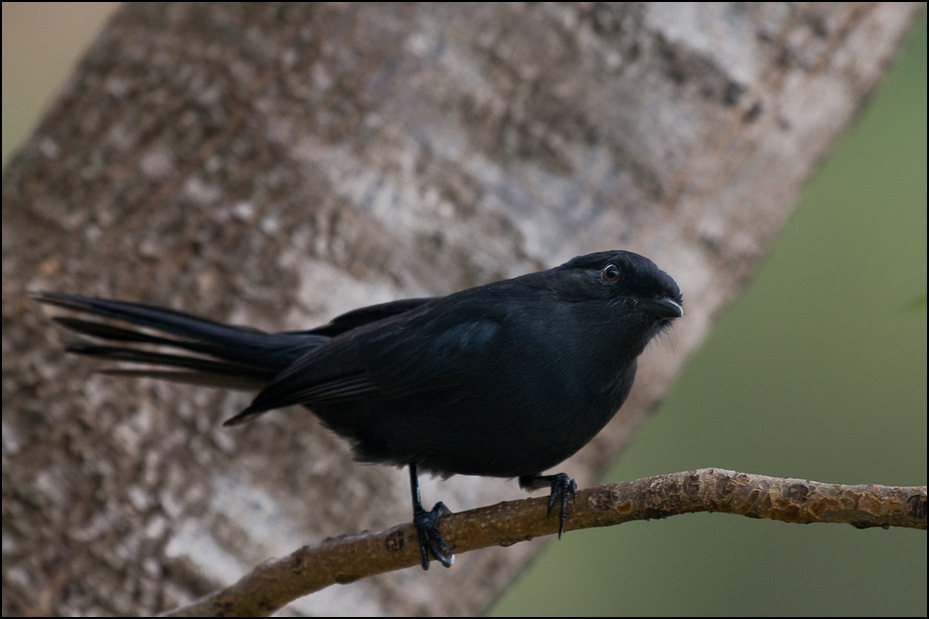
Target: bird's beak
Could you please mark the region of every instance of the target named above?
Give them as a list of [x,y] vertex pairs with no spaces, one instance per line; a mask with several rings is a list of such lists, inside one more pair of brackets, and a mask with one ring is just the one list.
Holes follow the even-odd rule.
[[640,309],[651,313],[661,318],[668,319],[679,318],[683,316],[683,309],[681,305],[672,299],[666,297],[655,299],[637,299],[637,304]]

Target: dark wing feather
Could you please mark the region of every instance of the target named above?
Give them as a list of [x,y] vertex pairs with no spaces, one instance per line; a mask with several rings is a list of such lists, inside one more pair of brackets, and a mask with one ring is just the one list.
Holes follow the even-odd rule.
[[361,400],[396,399],[448,388],[465,378],[454,368],[468,367],[467,355],[477,357],[488,354],[488,347],[500,346],[501,316],[493,303],[479,294],[462,296],[453,295],[435,303],[420,305],[414,309],[345,333],[308,353],[278,375],[258,394],[250,407],[228,421],[225,425],[236,425],[266,411],[294,404],[312,405]]
[[332,337],[362,326],[370,324],[397,315],[406,313],[436,299],[436,297],[420,298],[405,299],[364,307],[349,311],[336,317],[326,324],[308,331],[310,333]]

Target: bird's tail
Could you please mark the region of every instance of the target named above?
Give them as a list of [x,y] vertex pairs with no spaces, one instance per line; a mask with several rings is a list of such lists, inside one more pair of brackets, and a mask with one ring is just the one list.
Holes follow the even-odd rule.
[[[73,332],[103,342],[99,344],[82,338],[66,347],[69,352],[98,358],[146,365],[146,368],[105,369],[104,373],[137,376],[145,376],[174,381],[231,388],[260,389],[276,375],[304,354],[328,340],[329,336],[311,332],[266,333],[252,328],[227,325],[164,308],[142,304],[59,293],[41,292],[30,294],[38,301],[92,316],[92,319],[60,316],[53,320]],[[102,319],[127,323],[129,327],[116,325]]]

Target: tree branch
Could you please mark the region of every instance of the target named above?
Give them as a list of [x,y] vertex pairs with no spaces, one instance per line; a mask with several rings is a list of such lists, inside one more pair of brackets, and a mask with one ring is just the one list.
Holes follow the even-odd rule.
[[[578,491],[566,529],[573,530],[607,526],[697,512],[720,512],[794,523],[846,523],[859,528],[882,527],[927,528],[927,488],[830,484],[797,479],[771,477],[710,468],[663,475],[617,484],[610,484]],[[386,530],[331,538],[313,546],[306,546],[286,557],[265,562],[234,584],[164,616],[268,616],[294,599],[336,584],[346,584],[373,575],[419,565],[420,558],[413,524],[402,524]],[[558,518],[547,516],[547,497],[505,502],[450,515],[440,522],[444,537],[459,554],[491,546],[507,546],[558,532]]]

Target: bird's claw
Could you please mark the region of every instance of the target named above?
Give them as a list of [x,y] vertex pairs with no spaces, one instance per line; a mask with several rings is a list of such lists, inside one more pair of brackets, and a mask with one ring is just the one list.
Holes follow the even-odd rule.
[[430,554],[447,568],[453,564],[455,546],[448,547],[438,529],[438,522],[441,517],[453,513],[440,501],[428,512],[421,507],[414,510],[413,522],[417,531],[421,555],[422,566],[424,570],[428,570],[430,562]]
[[559,530],[558,534],[559,540],[564,531],[569,512],[569,501],[574,502],[577,486],[576,481],[564,473],[544,476],[539,475],[521,476],[518,481],[521,487],[528,490],[536,490],[549,486],[551,490],[548,502],[547,515],[550,515],[555,505],[560,502]]
[[551,493],[548,501],[547,510],[547,515],[550,515],[558,499],[560,498],[561,508],[559,518],[559,526],[558,537],[560,539],[564,531],[568,516],[568,505],[569,501],[574,502],[575,500],[577,485],[576,481],[564,473],[560,473],[551,477]]

